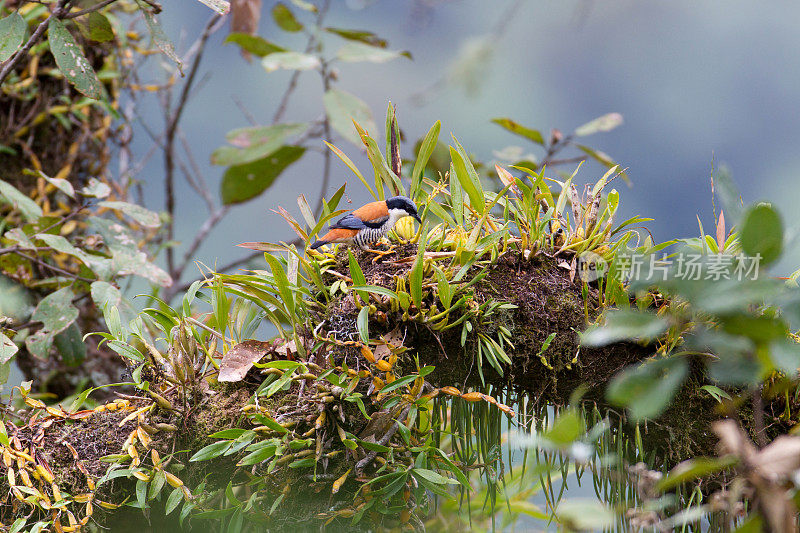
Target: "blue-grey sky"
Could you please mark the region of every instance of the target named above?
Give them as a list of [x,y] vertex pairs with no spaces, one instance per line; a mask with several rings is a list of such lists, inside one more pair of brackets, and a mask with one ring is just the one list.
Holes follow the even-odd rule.
[[[800,5],[785,0],[765,4],[742,1],[654,1],[534,0],[524,2],[508,21],[500,16],[513,2],[451,1],[333,1],[327,21],[331,26],[368,29],[389,40],[390,48],[411,51],[414,61],[402,58],[385,64],[339,64],[337,86],[366,100],[380,125],[389,99],[397,105],[401,125],[409,140],[417,140],[437,118],[442,121],[442,141],[454,134],[468,150],[486,162],[509,144],[533,148],[489,121],[505,115],[544,132],[555,126],[564,132],[612,110],[625,116],[624,126],[586,139],[588,144],[605,151],[630,170],[632,189],[619,182],[624,217],[638,214],[656,219],[648,225],[657,240],[698,235],[696,214],[708,229],[713,222],[709,181],[712,161],[729,166],[746,202],[767,199],[777,204],[788,224],[800,195],[793,186],[798,169],[800,60],[796,20],[800,20]],[[265,72],[257,60],[246,64],[234,45],[222,45],[227,28],[211,38],[200,74],[208,77],[193,96],[182,125],[216,195],[224,169],[207,164],[210,153],[223,143],[226,131],[249,124],[233,100],[237,97],[261,123],[268,124],[290,74]],[[240,242],[292,238],[287,226],[269,210],[280,204],[297,213],[295,197],[303,192],[313,204],[321,183],[321,155],[310,154],[288,170],[266,194],[233,210],[196,257],[208,265],[227,262],[243,253],[231,245]],[[169,35],[183,51],[202,28],[212,12],[195,0],[166,3],[161,19]],[[423,106],[415,97],[449,76],[466,43],[488,43],[491,54],[473,74],[473,91],[466,90],[461,80],[427,93]],[[312,120],[323,113],[319,75],[303,73],[286,115],[286,121]],[[188,241],[206,216],[201,200],[184,186],[178,199],[177,238]],[[328,195],[346,181],[353,206],[369,199],[368,193],[344,165],[335,160]],[[273,3],[265,0],[259,34],[286,47],[302,49],[305,37],[278,31],[268,15]],[[160,160],[148,165],[144,177],[153,207],[160,207],[163,172]],[[334,141],[366,171],[370,169],[359,148],[341,139]],[[800,266],[800,255],[788,256],[775,271],[785,274]],[[577,177],[579,183],[596,181],[601,170],[587,167]],[[145,121],[161,124],[159,110],[142,108]],[[324,41],[331,56],[344,42],[332,35]],[[139,131],[138,152],[146,150],[146,137]],[[407,141],[403,154],[410,157],[412,143]]]

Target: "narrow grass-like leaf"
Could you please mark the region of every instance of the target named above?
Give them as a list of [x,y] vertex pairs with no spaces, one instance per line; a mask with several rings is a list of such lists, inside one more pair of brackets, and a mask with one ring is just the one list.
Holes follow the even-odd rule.
[[470,199],[470,204],[481,216],[484,212],[484,198],[481,192],[475,185],[468,172],[465,161],[459,152],[454,148],[450,146],[450,153],[452,161],[452,166],[458,179],[459,183]]
[[373,285],[365,285],[353,285],[351,288],[352,290],[368,292],[385,296],[389,297],[393,299],[399,299],[398,293],[387,288]]
[[418,244],[418,252],[409,276],[409,290],[412,300],[417,308],[421,310],[422,294],[422,285],[424,270],[425,239],[427,234],[427,225],[422,230],[420,240]]
[[363,306],[359,312],[357,320],[357,326],[361,341],[366,345],[369,341],[369,307]]
[[[358,262],[350,249],[348,249],[348,255],[350,274],[354,285],[361,286],[366,285],[366,279]],[[357,290],[355,291],[364,303],[368,303],[368,295],[365,291]]]
[[376,193],[366,180],[362,174],[357,168],[349,157],[338,148],[327,141],[323,141],[329,148],[332,151],[342,160],[367,188],[370,193],[376,200],[380,198]]
[[412,173],[410,189],[409,193],[411,198],[415,199],[422,182],[423,173],[429,159],[433,152],[438,140],[441,126],[441,122],[437,120],[435,124],[429,129],[420,146]]
[[266,253],[265,258],[270,266],[273,277],[278,288],[285,307],[288,312],[292,322],[296,321],[295,306],[294,296],[289,284],[288,278],[283,266],[274,255]]

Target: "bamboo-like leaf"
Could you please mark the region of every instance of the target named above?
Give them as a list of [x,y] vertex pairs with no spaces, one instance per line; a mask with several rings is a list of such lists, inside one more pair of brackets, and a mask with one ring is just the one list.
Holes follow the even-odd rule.
[[[472,206],[481,216],[484,212],[484,198],[481,190],[476,185],[471,177],[467,168],[467,163],[463,158],[459,151],[451,146],[450,153],[455,174],[461,186],[468,196]],[[471,161],[468,165],[472,166]]]
[[315,227],[317,223],[315,219],[312,211],[304,195],[301,194],[297,199],[298,206],[305,221],[309,228]]
[[265,258],[270,266],[272,274],[279,291],[284,304],[289,314],[290,318],[293,322],[296,320],[294,295],[290,287],[288,278],[283,266],[274,255],[266,253]]
[[369,185],[360,171],[359,171],[350,158],[339,149],[337,147],[326,141],[323,141],[350,169],[360,180],[367,188],[372,196],[376,199],[378,199],[377,195],[370,185]]
[[541,133],[537,130],[531,129],[521,125],[518,123],[508,118],[496,118],[491,120],[492,122],[499,125],[510,132],[530,140],[539,145],[544,145],[544,139]]
[[383,287],[372,285],[365,285],[367,284],[360,285],[356,284],[351,287],[352,290],[369,292],[389,297],[393,299],[399,299],[399,295],[394,291]]
[[421,235],[418,246],[417,256],[409,276],[409,291],[414,305],[421,310],[422,294],[422,286],[424,270],[425,239],[427,234],[427,226],[422,228]]
[[382,192],[384,183],[390,187],[394,194],[405,194],[404,188],[399,178],[389,167],[375,140],[370,137],[367,131],[362,128],[359,123],[354,120],[353,123],[360,136],[363,143],[367,150],[367,154],[375,172],[376,186],[379,195],[383,199]]
[[[350,249],[348,249],[348,255],[350,274],[354,285],[361,286],[366,285],[366,279],[358,262]],[[366,304],[368,301],[368,295],[365,291],[357,290],[358,295]]]
[[443,271],[434,264],[432,265],[437,279],[438,289],[438,296],[445,309],[449,309],[451,307],[452,299],[452,294],[450,285]]
[[363,306],[359,312],[357,319],[357,326],[361,341],[366,345],[369,341],[369,307]]
[[459,226],[463,226],[463,216],[464,208],[463,189],[461,186],[459,178],[456,176],[456,172],[453,164],[451,161],[449,173],[449,178],[451,202],[452,211],[456,222]]
[[420,146],[411,176],[410,197],[415,199],[422,182],[423,172],[437,144],[441,126],[441,123],[438,119],[435,124],[429,129]]

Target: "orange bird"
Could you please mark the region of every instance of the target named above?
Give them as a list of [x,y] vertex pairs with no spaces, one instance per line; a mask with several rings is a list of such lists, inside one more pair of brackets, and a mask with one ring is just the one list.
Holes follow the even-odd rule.
[[368,249],[369,245],[376,242],[388,233],[400,219],[409,215],[421,223],[415,204],[411,199],[403,196],[395,196],[383,201],[371,202],[345,216],[332,225],[327,233],[310,245],[311,250],[329,243],[345,243],[350,245],[354,244],[363,249]]

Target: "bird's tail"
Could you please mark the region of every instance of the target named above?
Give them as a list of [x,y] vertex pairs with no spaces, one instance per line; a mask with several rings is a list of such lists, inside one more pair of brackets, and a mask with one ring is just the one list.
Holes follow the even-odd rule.
[[326,244],[328,244],[328,241],[324,240],[316,240],[315,242],[310,245],[310,249],[316,249]]

